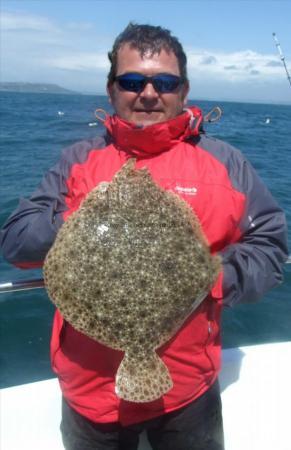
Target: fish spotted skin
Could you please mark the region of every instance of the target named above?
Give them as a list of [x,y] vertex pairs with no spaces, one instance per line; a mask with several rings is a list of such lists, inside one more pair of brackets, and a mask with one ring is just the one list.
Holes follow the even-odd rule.
[[198,307],[213,285],[220,270],[220,258],[211,255],[198,220],[189,206],[178,195],[164,190],[153,181],[147,169],[134,170],[135,160],[131,158],[117,173],[112,182],[98,186],[89,193],[78,210],[72,214],[60,229],[54,244],[47,255],[44,266],[45,285],[50,298],[68,322],[77,330],[111,348],[124,351],[125,355],[116,373],[116,392],[119,397],[132,402],[148,402],[159,398],[172,388],[172,380],[167,368],[154,351],[175,334],[190,314]]

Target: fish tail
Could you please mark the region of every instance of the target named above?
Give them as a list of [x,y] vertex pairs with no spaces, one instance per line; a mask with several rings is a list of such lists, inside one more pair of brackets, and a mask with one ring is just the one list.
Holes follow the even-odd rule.
[[143,359],[137,360],[126,353],[118,369],[116,376],[116,394],[122,399],[133,402],[148,402],[156,400],[166,393],[173,387],[173,383],[167,367],[158,355],[154,351]]

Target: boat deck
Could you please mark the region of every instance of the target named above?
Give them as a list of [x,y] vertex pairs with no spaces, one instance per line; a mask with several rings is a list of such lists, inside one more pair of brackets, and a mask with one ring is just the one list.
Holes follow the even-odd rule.
[[[225,450],[291,450],[290,429],[291,381],[291,342],[268,344],[223,350],[223,367],[220,375],[225,435]],[[53,379],[4,389],[1,392],[1,436],[0,446],[1,450],[63,450],[59,428],[61,412],[61,396],[57,380]],[[150,450],[146,437],[142,435],[139,450]]]

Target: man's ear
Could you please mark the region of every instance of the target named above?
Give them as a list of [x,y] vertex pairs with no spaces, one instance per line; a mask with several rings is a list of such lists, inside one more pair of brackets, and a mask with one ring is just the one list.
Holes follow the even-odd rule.
[[185,106],[186,106],[188,101],[188,96],[190,88],[190,86],[188,80],[183,84],[182,90],[183,104]]
[[107,83],[106,89],[108,97],[108,100],[111,105],[112,103],[113,87],[113,85],[108,83]]

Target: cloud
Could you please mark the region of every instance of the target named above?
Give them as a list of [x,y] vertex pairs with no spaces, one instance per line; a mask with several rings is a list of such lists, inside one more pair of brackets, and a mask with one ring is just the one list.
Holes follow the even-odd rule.
[[260,71],[256,70],[251,70],[250,73],[250,75],[255,76],[260,75]]
[[[209,79],[214,78],[237,83],[246,82],[251,79],[254,75],[260,76],[263,81],[272,80],[276,77],[281,79],[285,77],[280,64],[274,64],[274,54],[262,54],[248,49],[243,51],[233,52],[210,52],[206,50],[188,49],[188,68],[189,76],[195,79],[203,77]],[[206,66],[200,61],[206,61],[208,60],[212,62]]]
[[[65,21],[61,23],[44,16],[18,12],[6,11],[1,15],[2,39],[1,74],[3,81],[50,82],[79,91],[104,93],[109,65],[107,53],[112,46],[115,36],[101,34],[94,22]],[[198,92],[200,97],[209,98],[219,96],[221,92],[238,97],[243,96],[244,91],[253,95],[258,92],[267,94],[277,86],[277,92],[281,86],[285,87],[285,74],[278,59],[276,54],[264,54],[248,49],[236,52],[216,51],[208,49],[190,47],[185,49],[188,59],[188,74],[194,95]],[[283,93],[282,100],[287,95]]]
[[91,31],[94,29],[94,25],[92,23],[86,22],[79,22],[81,23],[75,22],[70,22],[66,25],[67,29],[70,29],[76,32],[77,31],[86,32]]
[[1,74],[3,80],[8,81],[50,82],[64,85],[66,87],[77,90],[95,90],[103,91],[109,66],[107,52],[112,44],[107,42],[105,36],[99,36],[95,26],[88,22],[74,22],[70,21],[60,24],[45,17],[16,12],[3,12],[1,19],[2,25],[2,39]]
[[46,32],[58,32],[59,30],[48,18],[41,16],[34,15],[21,13],[17,13],[7,12],[3,11],[0,18],[1,27],[2,31],[23,31]]
[[77,53],[75,52],[74,54],[57,57],[50,58],[46,60],[46,64],[50,66],[58,69],[72,71],[76,71],[101,70],[109,71],[109,63],[106,52],[102,54],[95,52],[97,53],[85,53],[87,52]]
[[216,57],[215,57],[211,55],[212,56],[207,56],[202,58],[201,60],[201,64],[206,65],[214,64],[218,62],[217,61]]
[[270,60],[272,61],[268,61],[266,64],[267,67],[282,67],[282,63],[278,61]]
[[224,69],[227,70],[238,70],[239,68],[235,65],[231,65],[229,66],[224,66]]

